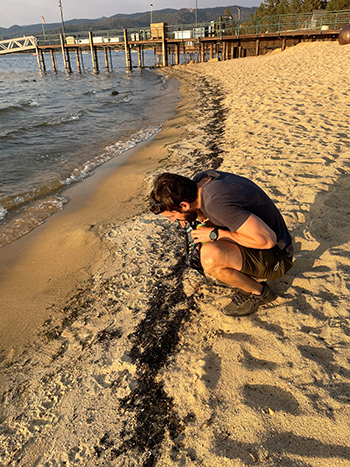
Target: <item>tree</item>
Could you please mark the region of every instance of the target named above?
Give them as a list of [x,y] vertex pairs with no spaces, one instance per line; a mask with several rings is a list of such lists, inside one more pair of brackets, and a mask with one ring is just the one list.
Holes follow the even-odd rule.
[[301,0],[291,0],[290,5],[290,13],[293,14],[297,14],[302,12],[303,1]]
[[226,16],[228,16],[232,18],[233,17],[229,9],[230,8],[226,8],[224,14]]
[[327,4],[327,0],[305,0],[302,10],[304,12],[311,12],[315,10],[321,10],[325,9]]
[[327,5],[327,11],[333,11],[337,10],[350,9],[350,0],[330,0]]

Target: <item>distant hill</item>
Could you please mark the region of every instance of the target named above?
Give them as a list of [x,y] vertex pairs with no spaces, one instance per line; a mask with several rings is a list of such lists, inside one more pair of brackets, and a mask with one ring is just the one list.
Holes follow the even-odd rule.
[[[142,13],[136,13],[127,15],[117,14],[108,18],[104,17],[92,20],[90,19],[75,19],[64,22],[66,34],[84,31],[94,31],[112,29],[135,28],[140,28],[149,27],[150,21],[150,11]],[[194,9],[182,9],[178,10],[172,9],[153,10],[152,19],[154,23],[160,22],[164,22],[170,25],[191,24],[195,24],[195,14]],[[198,23],[205,23],[217,20],[219,16],[224,14],[227,7],[236,20],[238,12],[237,8],[240,8],[240,15],[242,20],[245,20],[255,13],[258,7],[245,7],[237,5],[226,7],[221,7],[198,9],[197,14]],[[25,26],[14,25],[9,28],[0,28],[0,39],[7,39],[29,35],[42,34],[42,23]],[[45,32],[54,34],[61,32],[61,23],[49,23],[45,25]]]

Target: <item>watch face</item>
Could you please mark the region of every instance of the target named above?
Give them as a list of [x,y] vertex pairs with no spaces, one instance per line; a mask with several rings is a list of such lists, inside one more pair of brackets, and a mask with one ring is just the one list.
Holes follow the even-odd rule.
[[209,238],[214,241],[217,240],[218,236],[217,229],[215,229],[211,231],[209,235]]

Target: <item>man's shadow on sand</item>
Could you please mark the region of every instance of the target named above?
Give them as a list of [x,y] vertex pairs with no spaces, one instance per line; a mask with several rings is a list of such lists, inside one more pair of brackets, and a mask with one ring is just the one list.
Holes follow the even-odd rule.
[[[301,241],[295,245],[296,260],[294,266],[287,275],[271,284],[277,293],[285,299],[283,306],[287,306],[291,313],[295,313],[296,326],[301,332],[316,338],[316,344],[295,343],[301,357],[317,365],[325,377],[313,382],[310,387],[303,387],[303,393],[309,400],[315,411],[334,421],[336,417],[334,406],[341,404],[346,406],[350,404],[350,369],[340,365],[335,357],[336,350],[322,336],[323,327],[340,327],[345,336],[350,336],[350,321],[344,309],[339,313],[330,313],[329,303],[335,310],[346,303],[346,292],[350,290],[350,281],[349,250],[342,246],[350,241],[350,177],[342,174],[336,181],[317,194],[314,202],[308,211],[304,212],[305,222],[292,231],[293,237],[304,239],[309,248],[301,248]],[[216,454],[231,459],[241,459],[249,465],[265,460],[265,455],[286,467],[312,467],[305,459],[295,461],[289,456],[313,457],[321,461],[332,462],[332,457],[350,460],[350,447],[329,443],[323,443],[311,437],[298,436],[294,433],[281,431],[268,434],[262,453],[256,443],[244,443],[233,440],[229,433],[216,437],[213,449]],[[281,411],[290,413],[295,416],[300,415],[301,411],[298,400],[290,393],[277,385],[248,384],[243,388],[242,396],[249,408],[260,412],[268,407],[275,412]],[[277,313],[281,303],[271,303],[269,307],[269,316],[264,315],[263,308],[250,317],[257,326],[274,333],[281,342],[289,339],[287,331],[281,326],[270,319],[272,311]],[[242,364],[249,368],[275,370],[274,363],[257,359],[244,350]],[[249,341],[249,335],[240,333],[226,334],[222,337],[234,340]],[[330,404],[317,395],[319,388],[327,394],[335,402]],[[328,254],[335,258],[330,267],[321,260]],[[305,325],[305,319],[300,319],[300,314],[310,317],[310,326]],[[339,342],[340,347],[348,344],[348,338],[346,342]],[[331,378],[335,375],[340,375],[338,381]],[[220,374],[220,361],[216,373]]]
[[[348,264],[349,251],[341,247],[350,241],[350,175],[341,175],[334,183],[329,185],[328,190],[322,190],[316,195],[315,200],[308,211],[304,211],[305,222],[297,227],[292,233],[293,238],[302,237],[310,241],[310,245],[318,245],[315,249],[303,249],[300,241],[296,241],[294,247],[296,259],[292,268],[286,275],[272,284],[277,293],[287,299],[286,305],[292,307],[295,312],[313,316],[322,326],[322,322],[329,322],[330,317],[322,312],[322,307],[311,306],[306,297],[311,296],[320,304],[327,302],[336,308],[344,297],[343,292],[345,288],[350,291],[350,268]],[[322,257],[326,253],[337,258],[337,270],[322,262]],[[296,285],[297,279],[305,279],[304,283],[309,286]],[[337,286],[338,290],[335,294],[331,289]],[[350,335],[349,327],[346,335]],[[316,284],[321,282],[321,288]],[[293,288],[293,293],[288,289]]]

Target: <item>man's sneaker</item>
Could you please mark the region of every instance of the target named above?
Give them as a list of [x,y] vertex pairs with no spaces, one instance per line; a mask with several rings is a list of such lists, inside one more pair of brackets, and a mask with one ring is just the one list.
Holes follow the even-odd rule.
[[232,302],[224,308],[223,313],[229,316],[242,316],[249,315],[256,311],[258,307],[269,302],[273,301],[277,296],[270,288],[266,282],[262,282],[263,288],[262,293],[259,295],[252,294],[246,295],[239,290],[232,298]]

